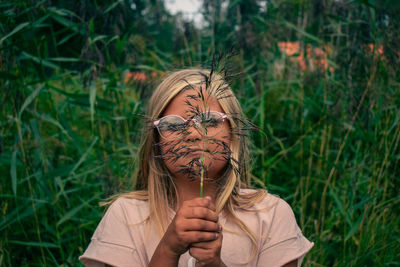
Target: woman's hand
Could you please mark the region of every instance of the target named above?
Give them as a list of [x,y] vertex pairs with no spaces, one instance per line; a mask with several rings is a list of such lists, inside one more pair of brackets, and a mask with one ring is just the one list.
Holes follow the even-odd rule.
[[220,258],[220,253],[222,242],[221,226],[218,223],[218,216],[215,211],[215,206],[212,202],[209,196],[204,198],[197,198],[183,202],[181,208],[177,211],[175,216],[155,251],[151,260],[149,266],[177,266],[181,254],[185,253],[189,249],[192,256],[196,258],[200,264],[211,264],[209,266],[224,266]]
[[220,255],[222,244],[222,233],[220,233],[217,239],[212,241],[206,242],[193,243],[189,250],[190,255],[199,261],[197,262],[196,266],[219,267],[227,266],[222,262]]
[[215,207],[209,196],[204,198],[197,198],[184,202],[181,207],[177,212],[173,220],[169,226],[160,243],[165,248],[169,249],[169,252],[173,255],[179,256],[187,251],[192,243],[199,243],[218,240],[220,236],[220,227],[218,223],[218,216],[215,212]]

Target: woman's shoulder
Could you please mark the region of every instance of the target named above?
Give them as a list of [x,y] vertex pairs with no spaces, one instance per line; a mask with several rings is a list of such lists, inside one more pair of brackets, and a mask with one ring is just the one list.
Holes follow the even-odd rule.
[[277,213],[280,215],[292,216],[293,212],[289,204],[284,200],[278,196],[270,193],[265,190],[261,189],[242,189],[239,194],[244,197],[242,198],[249,199],[253,198],[253,200],[248,202],[248,206],[246,210],[250,211],[254,211],[258,213],[258,215],[270,217],[274,217]]
[[[288,231],[294,235],[301,232],[298,227],[294,213],[290,205],[284,200],[278,196],[267,192],[263,190],[264,194],[261,198],[246,209],[241,209],[238,213],[240,219],[241,219],[252,228],[258,228],[262,229],[262,236],[272,231],[275,233],[279,233],[283,236],[286,236],[285,231]],[[257,190],[246,189],[247,190],[241,190],[241,194],[246,195],[253,195]]]
[[110,207],[117,207],[115,208],[129,206],[143,207],[147,207],[148,205],[148,196],[146,191],[131,191],[133,192],[120,193],[110,198],[113,199],[105,204],[111,204]]
[[256,209],[270,207],[277,205],[279,201],[284,201],[278,196],[270,193],[266,190],[262,189],[241,189],[240,192],[240,198],[245,200],[248,204],[250,209]]
[[149,216],[148,202],[147,200],[139,199],[135,198],[135,197],[128,194],[124,194],[116,197],[111,203],[107,210],[106,215],[117,218],[130,223],[134,223],[145,220]]
[[140,206],[144,206],[148,204],[147,198],[140,196],[137,195],[135,191],[131,192],[121,193],[119,193],[110,197],[106,200],[102,202],[101,201],[101,206],[109,207],[108,208],[108,209],[113,208],[120,208],[127,205]]
[[117,206],[118,205],[122,205],[126,206],[126,205],[142,207],[143,206],[148,206],[148,200],[146,199],[142,199],[138,198],[133,195],[125,194],[124,194],[122,195],[117,196],[113,202],[113,206],[115,202]]

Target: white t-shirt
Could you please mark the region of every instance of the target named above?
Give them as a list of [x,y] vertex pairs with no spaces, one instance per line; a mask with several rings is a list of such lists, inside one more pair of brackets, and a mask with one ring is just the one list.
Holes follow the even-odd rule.
[[[304,256],[312,247],[313,243],[308,241],[303,235],[297,224],[292,210],[286,202],[278,197],[268,193],[265,198],[253,206],[250,211],[237,211],[238,217],[256,234],[258,246],[256,256],[250,260],[253,249],[250,239],[235,225],[231,223],[220,213],[219,221],[223,227],[223,240],[221,252],[222,261],[228,266],[247,266],[251,267],[260,266],[281,266],[298,258],[299,267]],[[105,264],[120,267],[124,266],[139,267],[144,267],[148,265],[160,239],[155,230],[149,223],[144,223],[149,213],[148,202],[139,200],[120,197],[109,208],[99,224],[87,249],[80,259],[87,267],[99,267]],[[180,256],[179,266],[185,267],[193,261],[187,252]],[[248,190],[242,190],[243,194]]]

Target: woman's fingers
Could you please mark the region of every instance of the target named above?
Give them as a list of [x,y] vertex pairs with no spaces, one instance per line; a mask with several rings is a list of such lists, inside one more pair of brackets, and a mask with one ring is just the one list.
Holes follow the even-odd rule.
[[187,201],[186,200],[183,204],[183,206],[192,207],[201,207],[208,208],[214,211],[215,211],[215,206],[210,197],[208,196],[207,196],[203,198],[197,198]]
[[183,226],[183,230],[186,231],[200,231],[215,232],[219,232],[221,229],[220,225],[217,223],[212,221],[200,219],[189,219],[185,225]]
[[190,255],[198,260],[198,261],[206,266],[221,266],[222,262],[220,255],[222,244],[222,233],[220,233],[215,241],[191,243],[189,250]]
[[217,247],[217,248],[222,246],[223,234],[221,233],[220,232],[217,238],[217,239],[212,242],[199,242],[191,243],[190,247],[192,248],[207,249],[212,249]]
[[197,231],[189,231],[182,233],[181,237],[185,243],[193,243],[206,242],[213,241],[218,239],[220,235],[220,233],[213,232]]
[[191,243],[208,242],[218,239],[219,234],[221,228],[218,224],[218,216],[215,211],[215,207],[209,196],[204,198],[198,198],[183,202],[183,204],[176,213],[176,214],[163,237],[162,241],[164,245],[177,255],[183,254],[189,247]]
[[215,211],[215,206],[212,202],[210,197],[207,197],[203,198],[197,198],[187,201],[184,202],[177,215],[183,217],[187,219],[202,219],[217,222],[218,220],[218,216],[216,212]]
[[188,249],[191,243],[208,242],[216,240],[220,234],[221,228],[218,223],[218,216],[215,211],[215,207],[209,196],[204,198],[198,198],[187,201],[185,201],[176,214],[163,237],[164,242],[177,254],[181,254]]
[[213,211],[207,208],[201,207],[190,207],[183,209],[182,212],[185,218],[188,219],[200,219],[216,222],[218,221],[218,215]]

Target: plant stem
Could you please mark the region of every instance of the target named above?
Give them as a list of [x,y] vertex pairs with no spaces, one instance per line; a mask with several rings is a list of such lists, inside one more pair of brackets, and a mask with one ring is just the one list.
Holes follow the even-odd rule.
[[202,152],[201,169],[200,186],[200,197],[203,197],[203,190],[204,174],[204,165],[205,159],[204,155],[205,147],[205,136],[206,135],[202,134],[202,143],[203,147],[202,148]]

